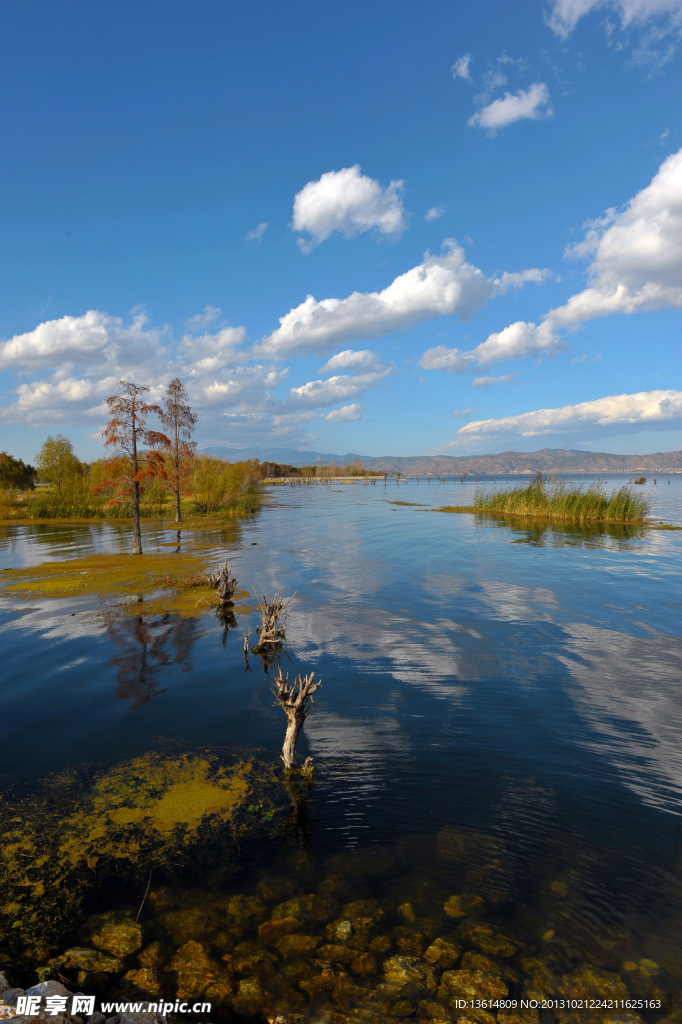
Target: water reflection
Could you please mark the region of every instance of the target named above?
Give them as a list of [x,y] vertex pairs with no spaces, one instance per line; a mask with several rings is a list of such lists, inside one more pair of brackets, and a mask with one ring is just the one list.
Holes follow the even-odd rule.
[[109,662],[116,669],[116,698],[129,703],[132,709],[141,707],[166,690],[161,684],[162,669],[176,664],[182,672],[192,672],[192,649],[200,633],[198,619],[168,614],[152,617],[139,615],[126,617],[105,609],[103,616],[107,631],[117,650]]
[[615,550],[626,550],[635,541],[641,541],[648,532],[644,527],[622,524],[572,523],[552,523],[531,517],[496,517],[489,515],[478,515],[474,517],[478,526],[491,527],[507,531],[512,537],[511,543],[542,547],[611,548]]

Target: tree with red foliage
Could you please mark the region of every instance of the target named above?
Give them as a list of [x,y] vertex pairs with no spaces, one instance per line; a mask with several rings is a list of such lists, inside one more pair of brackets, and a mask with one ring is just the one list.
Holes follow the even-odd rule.
[[188,403],[187,391],[179,378],[175,378],[168,385],[163,401],[163,408],[160,414],[161,421],[170,434],[169,444],[164,453],[169,465],[169,473],[175,498],[176,522],[181,522],[180,494],[188,472],[191,467],[193,456],[197,446],[190,438],[197,420]]
[[140,486],[147,477],[165,475],[163,455],[157,449],[170,445],[170,440],[163,433],[146,428],[146,418],[151,413],[161,414],[160,406],[143,402],[144,395],[150,387],[137,385],[120,379],[121,394],[109,396],[106,400],[112,416],[103,433],[106,446],[114,448],[117,460],[124,465],[125,471],[117,482],[120,493],[127,497],[114,499],[118,503],[131,505],[133,520],[133,554],[142,554],[140,523]]

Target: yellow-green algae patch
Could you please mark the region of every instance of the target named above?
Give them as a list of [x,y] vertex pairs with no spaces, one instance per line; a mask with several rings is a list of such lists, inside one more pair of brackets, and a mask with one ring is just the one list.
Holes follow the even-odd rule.
[[[215,605],[214,591],[208,586],[203,570],[212,559],[202,552],[172,553],[164,552],[134,556],[126,553],[97,554],[23,568],[11,568],[3,571],[0,578],[5,593],[29,599],[39,597],[56,598],[96,595],[144,599],[126,606],[137,614],[158,614],[162,612],[175,612],[186,615],[197,615]],[[247,591],[239,591],[239,597],[247,597]]]
[[[38,960],[47,956],[60,936],[77,922],[84,901],[111,877],[128,881],[143,880],[151,869],[168,870],[180,867],[189,859],[198,867],[203,856],[228,876],[235,869],[240,843],[263,827],[262,807],[274,809],[276,796],[274,768],[253,758],[242,759],[209,749],[197,753],[165,754],[154,752],[123,762],[88,779],[87,773],[70,772],[45,780],[38,791],[12,803],[0,803],[0,949],[5,955]],[[253,805],[261,809],[257,816],[250,812]]]

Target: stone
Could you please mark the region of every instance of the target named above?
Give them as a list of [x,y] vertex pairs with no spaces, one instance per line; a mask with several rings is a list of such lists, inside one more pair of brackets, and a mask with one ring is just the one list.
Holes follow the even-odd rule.
[[359,899],[346,904],[342,908],[341,913],[343,918],[349,919],[352,922],[358,919],[364,919],[369,918],[374,922],[378,922],[384,917],[384,910],[377,899]]
[[59,959],[62,964],[68,968],[77,968],[85,972],[108,973],[119,973],[123,966],[122,961],[99,950],[83,947],[70,947]]
[[370,953],[363,953],[353,959],[350,965],[351,973],[360,977],[366,977],[378,974],[378,967],[376,958]]
[[291,934],[280,939],[276,945],[276,947],[281,955],[286,959],[305,956],[313,952],[319,944],[320,939],[315,936],[296,934]]
[[226,954],[222,959],[234,972],[245,975],[253,975],[260,969],[266,968],[270,969],[278,962],[275,955],[264,948],[260,943],[253,941],[247,941],[236,946],[230,954]]
[[398,1018],[396,1019],[411,1017],[412,1015],[413,1007],[411,1002],[407,1000],[400,1000],[391,1006],[390,1013],[391,1017]]
[[0,998],[0,1002],[8,1006],[15,1006],[18,998],[26,994],[24,989],[18,988],[10,988],[5,990]]
[[140,952],[137,958],[142,967],[149,968],[158,968],[162,967],[169,961],[172,954],[172,949],[161,942],[157,941],[153,941]]
[[451,1024],[452,1020],[451,1011],[441,1003],[428,999],[419,1001],[416,1010],[417,1018],[437,1022],[437,1024]]
[[432,968],[415,957],[396,955],[384,961],[383,969],[386,980],[389,984],[400,990],[409,985],[418,990],[435,990],[435,981]]
[[414,924],[416,920],[416,914],[414,908],[410,902],[405,902],[398,906],[397,911],[398,914],[406,924]]
[[424,960],[430,963],[435,967],[445,969],[454,967],[461,954],[461,947],[440,937],[435,939],[425,951],[423,955]]
[[7,976],[4,972],[0,972],[0,995],[7,991],[12,987]]
[[545,962],[536,958],[526,958],[521,960],[521,968],[523,972],[525,984],[525,994],[529,1000],[537,1000],[538,1002],[555,997],[557,992],[557,979]]
[[655,961],[646,958],[642,958],[637,965],[640,973],[648,977],[657,975],[660,971],[659,965]]
[[190,940],[178,948],[170,963],[166,968],[166,972],[175,972],[177,977],[176,997],[182,1000],[198,998],[203,995],[208,1000],[218,1003],[225,1002],[232,992],[232,987],[225,968],[210,957],[200,943]]
[[537,1011],[531,1008],[524,1008],[522,1012],[514,1009],[500,1009],[497,1013],[497,1018],[498,1024],[539,1024],[539,1017]]
[[424,947],[424,937],[422,933],[403,926],[396,926],[393,930],[392,935],[394,943],[399,951],[407,955],[418,957],[420,956]]
[[267,908],[261,900],[253,896],[236,895],[229,900],[226,907],[226,923],[229,930],[241,935],[247,931],[256,923],[263,922],[268,916]]
[[502,979],[486,972],[474,970],[451,970],[443,973],[438,990],[439,997],[450,1001],[460,999],[475,1001],[476,1000],[505,999],[508,994],[508,988]]
[[216,912],[207,914],[206,908],[198,906],[186,906],[180,909],[169,910],[159,915],[158,920],[160,924],[170,936],[173,945],[180,946],[192,940],[200,940],[208,933],[218,928],[222,922]]
[[383,954],[389,952],[391,948],[391,942],[387,935],[379,935],[371,940],[368,946],[369,951],[374,953]]
[[494,975],[498,975],[508,982],[515,985],[520,981],[520,976],[518,971],[510,965],[498,962],[492,958],[481,953],[470,950],[463,955],[460,965],[462,969],[471,970],[479,970]]
[[499,858],[499,846],[495,839],[481,832],[472,829],[447,826],[438,835],[436,842],[436,849],[438,856],[442,859],[452,863],[460,863],[488,861]]
[[294,892],[294,884],[292,880],[286,876],[282,875],[265,875],[261,880],[256,887],[256,893],[260,900],[266,903],[273,903],[280,902],[292,896]]
[[114,913],[98,914],[88,919],[81,933],[87,944],[95,948],[111,954],[118,958],[122,959],[131,954],[142,946],[142,927],[131,918]]
[[353,926],[350,920],[345,919],[338,922],[335,931],[335,936],[338,941],[345,942],[349,940],[353,933]]
[[295,897],[276,906],[271,913],[272,920],[278,920],[283,918],[292,917],[307,923],[324,923],[334,916],[338,909],[338,904],[333,898],[321,896],[315,893]]
[[319,947],[316,951],[317,962],[327,962],[333,964],[337,963],[345,965],[349,965],[357,956],[357,952],[344,945],[336,944],[327,944]]
[[298,930],[302,927],[302,921],[294,917],[285,917],[277,920],[269,920],[260,925],[258,932],[259,937],[263,943],[270,945],[274,945],[284,936],[289,935]]
[[562,897],[567,896],[568,890],[566,883],[560,880],[555,880],[550,883],[550,889],[553,893]]
[[567,999],[588,1000],[600,999],[607,1000],[625,1000],[629,997],[626,987],[618,975],[603,971],[590,965],[584,965],[571,973],[563,976],[557,987],[557,993]]
[[234,1006],[240,1013],[248,1015],[253,1015],[262,1007],[264,999],[264,994],[260,980],[257,976],[242,979],[239,983],[238,990],[233,1000]]
[[42,999],[52,996],[69,997],[73,994],[62,984],[55,980],[48,980],[26,989],[26,996],[38,996]]
[[449,897],[443,908],[447,915],[454,918],[463,918],[473,911],[483,906],[484,902],[482,898],[473,894],[465,894],[453,895]]
[[144,967],[140,969],[128,971],[123,977],[123,981],[128,983],[134,990],[142,992],[151,996],[158,996],[160,989],[160,980],[157,971],[152,968]]

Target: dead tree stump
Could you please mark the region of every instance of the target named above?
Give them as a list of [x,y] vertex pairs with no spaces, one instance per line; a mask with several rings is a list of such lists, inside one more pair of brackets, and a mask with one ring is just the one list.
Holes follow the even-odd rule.
[[267,653],[280,648],[282,643],[285,639],[285,625],[279,626],[279,619],[283,618],[294,595],[284,602],[278,591],[270,602],[264,595],[258,605],[261,612],[262,623],[256,630],[259,639],[252,649],[252,653]]
[[[310,705],[314,706],[313,695],[321,684],[321,680],[316,683],[313,672],[306,676],[299,674],[292,683],[283,675],[281,665],[272,685],[272,691],[278,705],[284,710],[287,716],[287,727],[282,752],[282,759],[287,770],[292,770],[294,766],[295,749],[298,736],[310,709]],[[312,758],[308,758],[305,765],[307,777],[312,777]]]
[[225,559],[222,566],[217,565],[215,573],[207,573],[208,585],[217,590],[217,600],[220,607],[223,608],[233,603],[233,598],[236,592],[238,584],[238,580],[232,575],[228,565],[227,559]]

